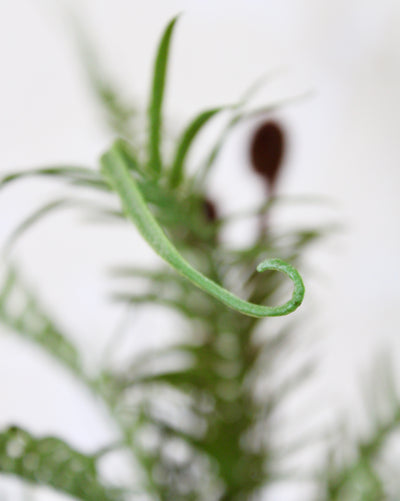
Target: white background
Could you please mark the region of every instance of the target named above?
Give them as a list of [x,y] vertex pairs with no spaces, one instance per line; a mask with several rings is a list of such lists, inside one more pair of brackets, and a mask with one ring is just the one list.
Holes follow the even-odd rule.
[[[71,16],[76,15],[96,45],[103,65],[138,106],[145,108],[153,53],[162,28],[175,13],[183,11],[174,39],[166,108],[171,125],[178,128],[196,111],[214,105],[234,102],[253,81],[268,70],[283,70],[259,98],[265,103],[313,90],[312,96],[275,113],[289,130],[290,148],[281,185],[281,194],[313,194],[326,196],[333,204],[276,216],[310,223],[329,220],[342,223],[343,229],[309,252],[304,271],[309,292],[301,316],[304,334],[317,341],[319,348],[318,383],[331,410],[360,405],[358,393],[360,381],[381,351],[387,349],[398,362],[400,289],[398,258],[400,254],[400,146],[400,3],[396,0],[338,0],[329,3],[318,0],[268,1],[264,0],[194,1],[74,0],[55,2],[48,0],[2,0],[0,7],[0,172],[18,168],[68,162],[93,165],[110,140],[86,81],[73,38]],[[133,231],[131,241],[114,229],[106,237],[100,229],[80,225],[70,213],[54,218],[27,235],[17,246],[12,257],[22,265],[26,275],[87,356],[87,363],[96,368],[121,311],[108,306],[103,266],[137,254],[150,262],[156,261]],[[0,426],[16,422],[37,433],[57,433],[87,451],[107,442],[112,433],[106,417],[98,419],[98,409],[70,378],[39,352],[18,341],[6,331],[0,335]],[[262,190],[248,172],[243,152],[250,129],[237,130],[221,157],[211,190],[223,211],[250,206],[262,199]],[[56,195],[53,185],[32,182],[0,194],[0,233],[1,243],[20,218],[44,199]],[[163,327],[154,320],[153,331]],[[155,333],[148,343],[159,342]]]

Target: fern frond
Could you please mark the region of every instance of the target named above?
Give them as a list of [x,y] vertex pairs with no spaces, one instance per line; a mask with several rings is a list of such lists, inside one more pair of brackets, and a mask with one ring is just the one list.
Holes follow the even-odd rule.
[[86,455],[75,450],[59,438],[51,437],[36,438],[27,431],[17,426],[13,426],[0,432],[0,473],[15,476],[26,482],[33,484],[50,486],[54,489],[84,501],[115,501],[122,500],[121,491],[103,485],[97,470],[97,455]]

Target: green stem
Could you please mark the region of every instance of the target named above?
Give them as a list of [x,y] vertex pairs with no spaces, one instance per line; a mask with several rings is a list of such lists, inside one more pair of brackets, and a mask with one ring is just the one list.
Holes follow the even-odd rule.
[[257,267],[257,271],[274,270],[281,271],[290,277],[294,285],[294,291],[291,299],[281,306],[271,307],[250,303],[238,297],[203,275],[189,264],[179,253],[175,247],[169,240],[151,213],[136,183],[127,166],[116,142],[109,151],[101,157],[101,169],[102,173],[111,186],[119,194],[125,213],[132,220],[143,237],[153,249],[158,254],[177,271],[203,290],[231,308],[244,314],[255,317],[280,316],[288,314],[295,310],[302,302],[304,294],[304,285],[301,277],[297,270],[287,263],[279,259],[268,259],[260,263]]

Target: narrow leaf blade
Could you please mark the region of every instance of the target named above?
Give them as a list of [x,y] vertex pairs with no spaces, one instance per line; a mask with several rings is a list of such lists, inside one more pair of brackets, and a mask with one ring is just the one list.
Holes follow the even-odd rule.
[[219,107],[202,112],[193,119],[183,133],[177,147],[174,160],[172,166],[170,177],[170,187],[175,188],[181,183],[183,178],[185,161],[189,150],[193,142],[203,127],[218,113],[224,109],[223,107]]
[[176,21],[179,17],[175,17],[169,23],[161,39],[158,49],[154,67],[152,89],[150,103],[148,114],[149,124],[149,152],[148,150],[149,169],[155,174],[160,174],[162,165],[161,152],[162,120],[162,107],[165,88],[169,52],[171,39]]

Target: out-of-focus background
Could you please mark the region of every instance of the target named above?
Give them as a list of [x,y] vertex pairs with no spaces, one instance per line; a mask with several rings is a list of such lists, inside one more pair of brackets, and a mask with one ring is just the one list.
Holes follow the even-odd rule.
[[[353,406],[359,398],[360,381],[376,355],[386,349],[400,363],[399,309],[400,305],[400,226],[398,220],[400,212],[400,3],[396,0],[338,0],[334,3],[311,0],[266,1],[262,0],[146,0],[63,0],[4,0],[0,6],[0,174],[16,169],[53,164],[95,164],[100,153],[110,144],[111,138],[103,124],[87,80],[74,36],[74,27],[78,21],[96,47],[101,64],[135,106],[145,107],[154,51],[162,29],[172,16],[183,11],[174,39],[167,97],[167,122],[177,130],[199,109],[236,101],[254,80],[270,71],[276,75],[261,93],[258,102],[275,102],[306,94],[271,114],[283,124],[288,134],[289,149],[279,190],[281,194],[311,194],[327,198],[319,205],[290,207],[276,216],[294,222],[340,222],[342,228],[309,252],[304,270],[308,291],[301,319],[302,327],[319,347],[318,383],[327,413]],[[94,367],[104,354],[111,333],[121,315],[121,308],[107,304],[104,266],[138,252],[153,263],[146,246],[135,234],[127,247],[117,229],[105,239],[103,230],[78,224],[76,216],[67,213],[49,220],[23,238],[13,251],[13,258],[21,263],[31,283],[36,285],[43,299],[74,335],[76,343],[89,354]],[[107,421],[99,421],[94,406],[69,378],[36,350],[0,332],[0,426],[18,422],[39,433],[56,433],[89,450],[111,434]],[[210,190],[224,212],[252,206],[264,196],[257,179],[248,175],[246,150],[252,125],[238,127],[223,152]],[[0,194],[0,238],[3,243],[15,224],[53,190],[52,186],[33,181]],[[230,238],[246,238],[248,228],[243,228]],[[193,155],[201,156],[201,144]],[[154,318],[152,328],[160,327]]]

